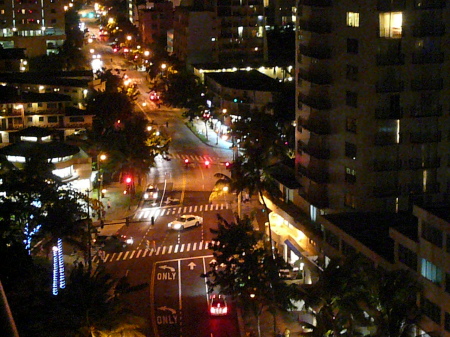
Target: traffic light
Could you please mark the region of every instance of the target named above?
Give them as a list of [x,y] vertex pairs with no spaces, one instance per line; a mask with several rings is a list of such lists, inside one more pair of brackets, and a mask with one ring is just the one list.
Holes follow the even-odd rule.
[[126,184],[129,185],[132,183],[132,178],[129,176],[128,175],[125,179]]
[[189,164],[189,160],[187,159],[184,160],[185,166],[187,168]]
[[227,170],[228,169],[230,168],[230,162],[226,161],[228,162],[225,162],[225,166]]
[[208,168],[209,168],[210,163],[207,159],[205,162],[205,167]]

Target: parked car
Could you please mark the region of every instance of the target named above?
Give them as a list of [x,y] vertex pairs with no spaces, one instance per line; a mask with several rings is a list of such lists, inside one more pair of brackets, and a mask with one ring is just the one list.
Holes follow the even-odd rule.
[[189,227],[196,226],[200,226],[203,222],[203,218],[199,216],[193,215],[182,215],[175,220],[171,222],[168,223],[168,228],[171,229],[178,230],[182,230]]
[[225,296],[221,295],[214,294],[210,296],[209,307],[209,314],[213,316],[223,316],[227,315],[229,311]]

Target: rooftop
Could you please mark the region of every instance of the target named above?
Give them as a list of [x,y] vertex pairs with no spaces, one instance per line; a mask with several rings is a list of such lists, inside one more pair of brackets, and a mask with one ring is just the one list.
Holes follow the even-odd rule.
[[243,90],[266,91],[279,91],[280,89],[279,82],[272,78],[256,70],[252,70],[248,71],[222,72],[217,72],[205,73],[205,77],[209,77],[216,82],[225,87],[238,89]]
[[405,227],[417,226],[417,218],[410,214],[404,213],[388,213],[366,212],[352,212],[350,213],[342,213],[325,215],[324,217],[330,222],[352,237],[360,242],[365,246],[390,262],[394,262],[394,242],[389,235],[389,227]]

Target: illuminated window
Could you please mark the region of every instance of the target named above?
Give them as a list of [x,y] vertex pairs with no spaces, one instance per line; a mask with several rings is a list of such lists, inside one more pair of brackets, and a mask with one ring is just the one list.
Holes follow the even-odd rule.
[[380,13],[379,18],[380,23],[379,27],[380,31],[380,37],[395,38],[401,38],[402,34],[402,18],[403,14],[400,12],[393,12],[391,13]]
[[351,12],[347,12],[347,26],[352,27],[359,27],[359,13]]
[[442,269],[438,267],[424,258],[422,258],[421,263],[421,275],[426,278],[432,282],[436,284],[440,284],[443,280],[443,274]]

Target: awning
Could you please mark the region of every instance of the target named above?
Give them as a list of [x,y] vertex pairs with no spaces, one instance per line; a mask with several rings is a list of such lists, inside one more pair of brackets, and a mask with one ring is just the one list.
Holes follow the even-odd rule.
[[300,251],[291,241],[287,240],[284,241],[284,242],[297,256],[302,257],[303,255]]
[[[320,270],[323,270],[323,268],[319,266],[316,262],[312,261],[308,256],[303,254],[296,246],[296,245],[289,240],[285,240],[284,242],[297,256],[306,258],[303,260],[304,262],[308,261],[309,263]],[[306,261],[304,260],[306,259]]]

